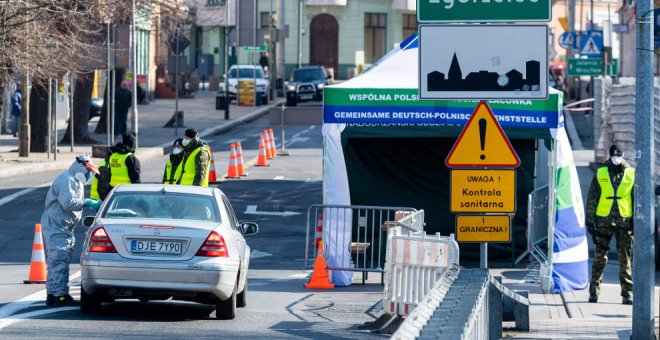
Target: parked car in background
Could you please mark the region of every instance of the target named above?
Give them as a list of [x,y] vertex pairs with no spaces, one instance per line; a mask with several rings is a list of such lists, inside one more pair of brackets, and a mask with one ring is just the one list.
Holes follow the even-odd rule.
[[[233,65],[228,71],[228,77],[227,81],[228,85],[229,102],[237,100],[238,84],[239,80],[244,81],[254,80],[256,83],[255,87],[256,94],[255,105],[268,105],[269,82],[265,75],[262,67],[258,65]],[[225,82],[221,81],[219,84],[219,88],[216,94],[216,105],[220,104],[218,102],[224,103],[225,89]]]
[[97,97],[95,98],[91,98],[89,110],[89,115],[88,119],[90,120],[95,117],[99,117],[101,116],[102,108],[104,102],[104,98]]
[[293,70],[289,81],[285,84],[286,90],[286,106],[296,106],[298,102],[317,101],[323,101],[323,90],[330,82],[330,77],[326,72],[323,66],[315,65],[317,66],[305,66]]
[[88,228],[81,257],[81,311],[86,314],[99,312],[102,302],[112,302],[117,299],[138,299],[143,302],[154,300],[183,300],[215,305],[217,319],[234,319],[236,307],[244,307],[247,302],[247,282],[250,254],[250,249],[243,236],[258,232],[258,224],[249,222],[239,223],[227,196],[217,188],[154,184],[118,185],[107,197],[96,216],[88,216],[83,219],[83,225]]

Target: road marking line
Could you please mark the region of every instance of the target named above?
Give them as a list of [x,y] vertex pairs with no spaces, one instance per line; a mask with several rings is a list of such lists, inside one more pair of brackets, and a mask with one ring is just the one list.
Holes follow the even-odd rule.
[[266,211],[257,211],[257,205],[247,205],[246,210],[245,209],[244,214],[253,215],[260,215],[281,216],[287,216],[298,215],[301,213],[297,212],[287,211],[282,212]]
[[0,319],[0,329],[2,329],[16,323],[36,317],[50,314],[59,312],[68,311],[79,310],[79,307],[61,307],[57,308],[52,308],[34,311],[22,314],[13,315],[7,318]]
[[24,189],[8,196],[4,197],[0,200],[0,206],[9,203],[15,199],[32,192],[43,187],[51,186],[52,182],[53,181],[46,183],[30,188]]
[[257,250],[252,250],[250,254],[250,259],[254,259],[268,257],[274,256],[271,254],[266,252],[262,252]]
[[[46,294],[46,290],[44,289],[37,292],[22,298],[22,299],[12,302],[0,307],[0,329],[24,319],[13,319],[11,316],[17,312],[39,302],[45,304]],[[59,312],[63,308],[50,308],[39,312],[43,312],[38,316],[46,314]],[[80,278],[81,272],[79,271],[70,276],[70,281]],[[5,319],[6,319],[15,320],[5,325]],[[32,312],[24,314],[24,316],[30,315],[31,316],[36,316],[31,314]],[[68,309],[72,307],[64,307]]]
[[284,176],[277,176],[272,179],[274,180],[283,180],[284,178]]

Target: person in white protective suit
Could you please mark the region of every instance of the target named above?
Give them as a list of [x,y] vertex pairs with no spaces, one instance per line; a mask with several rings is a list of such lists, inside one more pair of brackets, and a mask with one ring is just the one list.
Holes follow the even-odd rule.
[[53,182],[47,194],[45,202],[45,210],[41,218],[42,230],[44,241],[47,269],[47,279],[46,284],[47,296],[46,305],[51,306],[74,306],[78,304],[69,294],[68,284],[69,280],[69,266],[74,245],[74,227],[81,219],[83,207],[87,206],[97,210],[102,201],[84,198],[84,187],[91,179],[94,174],[98,174],[98,168],[86,154],[78,155],[69,169],[57,176]]

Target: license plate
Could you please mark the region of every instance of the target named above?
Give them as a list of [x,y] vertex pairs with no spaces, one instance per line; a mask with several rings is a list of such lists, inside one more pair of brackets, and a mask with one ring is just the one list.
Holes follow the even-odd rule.
[[313,98],[313,95],[301,95],[301,98],[302,100],[311,99]]
[[182,243],[173,241],[149,240],[131,240],[131,252],[134,253],[145,254],[143,253],[152,254],[159,254],[180,255],[182,252]]

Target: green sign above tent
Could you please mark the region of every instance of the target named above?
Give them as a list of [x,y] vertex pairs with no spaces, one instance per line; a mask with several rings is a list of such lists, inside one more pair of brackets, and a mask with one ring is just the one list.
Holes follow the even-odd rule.
[[551,20],[551,4],[550,0],[476,0],[472,1],[468,0],[417,0],[417,18],[419,23],[482,22],[505,22],[524,21],[529,22],[534,21],[547,22]]

